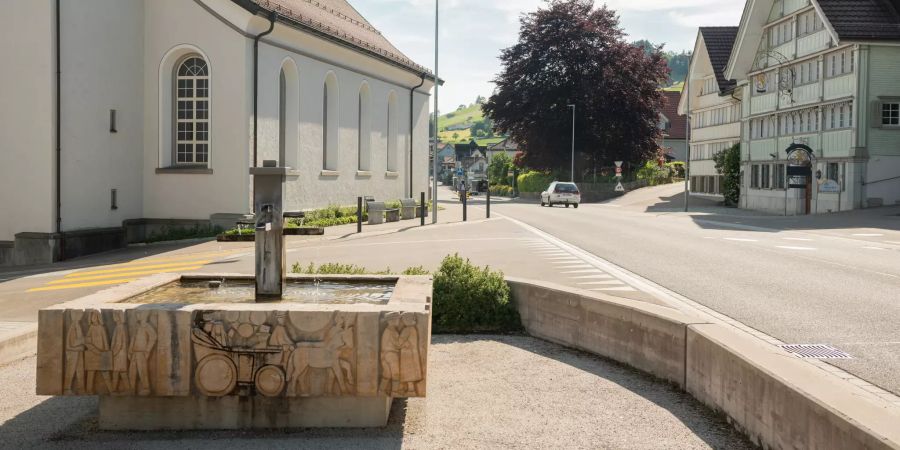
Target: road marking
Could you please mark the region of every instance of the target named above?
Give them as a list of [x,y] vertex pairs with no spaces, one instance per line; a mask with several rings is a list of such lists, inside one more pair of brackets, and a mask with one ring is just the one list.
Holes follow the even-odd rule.
[[603,271],[598,269],[588,269],[584,270],[576,270],[560,272],[563,274],[567,274],[588,273],[603,273]]
[[863,249],[876,250],[888,250],[888,249],[880,247],[868,246],[864,246]]
[[586,275],[582,276],[568,277],[571,279],[587,279],[608,278],[614,278],[610,275],[606,274],[599,274],[595,275]]
[[735,238],[726,237],[722,239],[733,241],[744,242],[757,242],[759,241],[755,239],[743,238]]
[[565,260],[574,261],[579,261],[581,260],[577,258],[572,256],[562,256],[560,257],[554,257],[546,258],[550,261],[561,261]]
[[196,270],[202,268],[202,265],[190,265],[188,266],[171,267],[163,270],[148,270],[134,271],[87,276],[73,277],[66,277],[54,280],[47,283],[49,285],[65,283],[71,283],[112,278],[119,278],[127,276],[132,276],[145,275],[169,272],[180,272]]
[[123,278],[125,279],[120,279],[99,281],[52,286],[48,286],[28,289],[26,292],[33,292],[48,291],[68,289],[83,287],[100,286],[118,284],[134,281],[137,278]]
[[560,269],[571,269],[588,268],[592,267],[591,265],[587,264],[580,264],[576,265],[572,265],[564,266],[557,267]]
[[851,236],[866,237],[879,237],[884,236],[884,234],[878,233],[855,233],[850,235],[853,235]]
[[636,289],[632,287],[628,286],[621,286],[619,287],[594,288],[588,290],[592,291],[636,291]]
[[815,248],[809,247],[789,246],[775,246],[778,248],[791,250],[808,251],[812,251],[817,249]]
[[896,245],[900,245],[900,241],[884,241],[884,243]]
[[86,275],[116,273],[134,271],[137,269],[158,269],[183,266],[188,265],[204,265],[213,261],[211,260],[203,260],[201,261],[187,261],[175,263],[145,265],[138,267],[117,265],[116,268],[90,271],[69,273],[66,277],[78,277]]
[[617,280],[605,280],[607,281],[602,281],[586,282],[576,283],[579,285],[609,285],[618,284],[622,285],[626,284],[621,281]]
[[558,261],[551,261],[551,264],[556,265],[560,265],[578,263],[584,262],[578,259],[570,259],[572,260]]
[[784,240],[799,241],[813,241],[813,239],[807,238],[786,237],[785,237]]

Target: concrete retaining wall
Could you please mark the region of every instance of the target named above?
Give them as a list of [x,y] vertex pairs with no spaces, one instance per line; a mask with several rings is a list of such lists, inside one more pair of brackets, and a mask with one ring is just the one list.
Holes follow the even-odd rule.
[[507,278],[512,294],[526,330],[532,335],[613,359],[677,384],[704,404],[727,415],[732,423],[763,448],[900,449],[900,408],[875,400],[863,390],[783,351],[725,325],[708,323],[666,307],[536,281]]

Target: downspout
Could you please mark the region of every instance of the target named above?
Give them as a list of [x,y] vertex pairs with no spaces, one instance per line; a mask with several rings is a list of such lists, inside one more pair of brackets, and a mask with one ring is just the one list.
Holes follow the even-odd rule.
[[56,73],[56,97],[55,101],[56,105],[55,117],[56,121],[56,165],[55,169],[56,187],[56,218],[55,233],[60,237],[59,248],[59,260],[65,259],[65,251],[64,238],[61,234],[62,230],[62,221],[61,212],[62,208],[61,193],[61,100],[61,40],[60,36],[61,26],[61,21],[60,0],[56,0],[55,21],[55,29],[56,33],[55,40],[56,53],[55,57]]
[[253,84],[253,167],[257,167],[258,129],[258,64],[259,42],[261,38],[269,34],[273,31],[278,15],[276,11],[271,11],[269,15],[270,24],[268,29],[254,37],[254,46],[253,63],[254,67]]
[[409,131],[409,142],[410,140],[409,149],[409,198],[414,198],[413,185],[413,153],[414,155],[413,148],[414,148],[413,141],[414,132],[413,106],[414,91],[425,84],[426,73],[421,73],[421,82],[410,89]]

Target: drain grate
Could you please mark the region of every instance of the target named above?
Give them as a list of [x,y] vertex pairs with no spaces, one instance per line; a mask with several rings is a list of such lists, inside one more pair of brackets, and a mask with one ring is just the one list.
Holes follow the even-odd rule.
[[852,356],[830,345],[824,344],[785,344],[780,346],[786,351],[800,358],[825,359],[852,359]]

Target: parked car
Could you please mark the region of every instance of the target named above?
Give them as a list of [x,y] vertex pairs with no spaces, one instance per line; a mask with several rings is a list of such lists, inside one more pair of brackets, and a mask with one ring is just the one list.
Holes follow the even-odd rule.
[[581,200],[580,192],[575,183],[569,182],[563,182],[553,181],[547,189],[547,190],[541,193],[541,206],[552,206],[556,204],[565,204],[566,208],[572,205],[577,209]]

